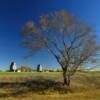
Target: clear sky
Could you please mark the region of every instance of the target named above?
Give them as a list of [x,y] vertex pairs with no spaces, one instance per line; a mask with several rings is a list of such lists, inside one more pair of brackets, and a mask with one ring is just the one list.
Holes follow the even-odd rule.
[[78,17],[83,20],[85,21],[95,29],[97,33],[99,40],[100,38],[100,27],[100,0],[0,0],[0,69],[8,69],[11,62],[11,61],[15,61],[17,64],[18,65],[29,65],[34,67],[38,64],[42,64],[42,65],[54,67],[58,66],[58,64],[51,54],[50,53],[44,52],[40,52],[34,55],[30,58],[28,59],[24,59],[24,56],[28,54],[28,50],[22,47],[21,42],[21,37],[20,33],[21,29],[26,22],[33,19],[37,20],[40,15],[43,14],[54,11],[65,10],[72,14],[74,16]]

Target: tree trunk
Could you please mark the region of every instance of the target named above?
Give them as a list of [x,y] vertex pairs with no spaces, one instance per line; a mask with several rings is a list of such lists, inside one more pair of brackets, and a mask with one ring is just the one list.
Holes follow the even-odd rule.
[[70,75],[68,75],[67,78],[67,86],[70,86]]
[[64,85],[68,86],[69,88],[70,84],[70,75],[66,75],[66,73],[63,73]]

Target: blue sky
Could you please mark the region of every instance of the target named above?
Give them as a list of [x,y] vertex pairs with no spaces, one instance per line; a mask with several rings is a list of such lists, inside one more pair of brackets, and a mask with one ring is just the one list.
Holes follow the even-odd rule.
[[85,21],[95,29],[98,36],[98,39],[100,39],[100,17],[100,0],[0,0],[0,69],[8,69],[11,62],[11,61],[15,61],[17,64],[18,65],[27,65],[31,66],[36,67],[37,64],[42,64],[42,65],[54,67],[59,66],[55,59],[53,57],[50,53],[44,52],[40,52],[36,54],[34,54],[31,58],[25,59],[24,60],[24,56],[28,54],[28,50],[27,49],[22,47],[21,42],[21,37],[20,32],[23,26],[27,21],[35,19],[36,21],[40,15],[50,12],[54,11],[58,11],[63,9],[67,11],[73,15],[74,16],[80,18],[80,19]]

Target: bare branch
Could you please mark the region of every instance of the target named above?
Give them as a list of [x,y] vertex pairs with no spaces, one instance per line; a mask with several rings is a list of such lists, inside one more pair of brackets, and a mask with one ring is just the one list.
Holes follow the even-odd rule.
[[60,65],[63,70],[65,80],[67,74],[68,76],[68,77],[76,72],[79,66],[82,66],[80,65],[89,61],[94,57],[92,56],[98,56],[96,55],[99,50],[100,53],[100,47],[98,44],[97,46],[97,41],[95,35],[95,33],[90,26],[89,26],[85,23],[79,20],[72,17],[71,15],[64,11],[58,11],[60,12],[56,12],[44,15],[40,17],[39,22],[34,23],[36,22],[29,21],[22,30],[23,42],[24,46],[28,48],[34,52],[38,51],[42,49],[47,49],[55,58]]

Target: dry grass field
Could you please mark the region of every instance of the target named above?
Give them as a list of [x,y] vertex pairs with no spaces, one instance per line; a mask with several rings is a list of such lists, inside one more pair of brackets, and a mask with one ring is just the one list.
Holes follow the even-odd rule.
[[71,84],[69,88],[65,87],[62,82],[63,81],[62,77],[62,73],[60,72],[47,72],[39,73],[35,72],[31,73],[13,73],[1,72],[0,75],[0,100],[34,100],[32,99],[37,100],[100,100],[100,72],[78,72],[73,76],[71,78]]

